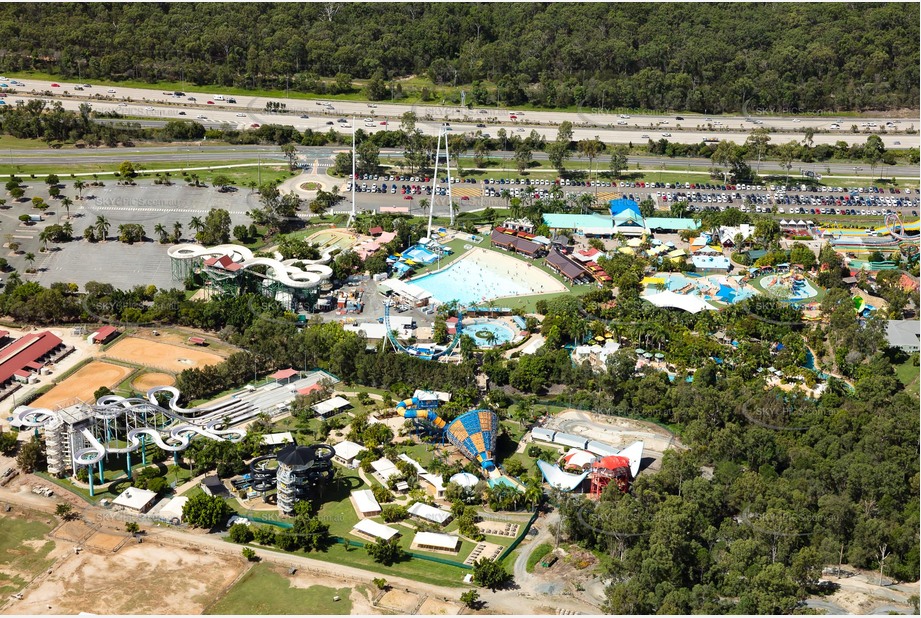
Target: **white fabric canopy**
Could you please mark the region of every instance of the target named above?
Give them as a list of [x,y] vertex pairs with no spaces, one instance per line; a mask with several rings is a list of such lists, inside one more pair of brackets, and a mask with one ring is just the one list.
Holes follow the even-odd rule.
[[713,306],[698,297],[689,295],[684,295],[671,291],[664,291],[643,297],[646,300],[658,307],[682,309],[690,313],[697,313],[704,310],[717,310]]

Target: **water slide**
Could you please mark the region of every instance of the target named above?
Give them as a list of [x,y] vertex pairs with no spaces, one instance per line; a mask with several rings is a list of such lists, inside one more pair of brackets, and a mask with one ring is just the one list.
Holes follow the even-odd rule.
[[[121,416],[134,412],[160,414],[179,424],[165,431],[144,427],[129,430],[126,436],[127,444],[121,447],[102,444],[88,428],[81,429],[80,433],[89,445],[73,453],[74,462],[84,465],[96,464],[108,453],[129,453],[140,449],[144,443],[141,437],[147,437],[164,451],[177,452],[185,450],[189,445],[193,436],[198,435],[214,440],[238,441],[245,437],[246,431],[242,429],[220,429],[224,422],[223,418],[210,419],[204,423],[187,418],[204,410],[196,408],[185,409],[178,405],[179,392],[175,387],[153,387],[147,391],[146,398],[127,398],[116,395],[107,395],[100,398],[92,407],[95,419],[114,422]],[[48,409],[20,406],[14,413],[20,425],[26,427],[53,429],[59,426],[61,421],[58,415]],[[168,408],[161,407],[156,395],[163,392],[170,393]]]
[[401,414],[403,418],[410,419],[425,418],[441,431],[445,428],[446,422],[438,416],[435,408],[428,409],[420,408],[420,400],[416,396],[396,403],[396,409],[397,413]]
[[[307,289],[314,289],[332,276],[332,270],[327,264],[333,259],[329,249],[318,260],[297,259],[281,260],[280,254],[276,253],[274,258],[264,257],[254,257],[252,251],[240,245],[228,244],[207,248],[200,245],[188,243],[169,247],[168,254],[171,259],[192,259],[229,256],[241,269],[248,269],[258,266],[267,266],[270,278],[292,288]],[[304,264],[303,268],[294,265],[298,263]]]
[[390,320],[390,312],[391,302],[384,302],[384,308],[385,312],[384,317],[384,324],[388,339],[398,351],[415,356],[424,360],[433,360],[441,357],[450,355],[459,342],[462,330],[462,311],[458,309],[458,318],[455,335],[449,345],[444,350],[435,350],[418,346],[403,346],[394,335]]

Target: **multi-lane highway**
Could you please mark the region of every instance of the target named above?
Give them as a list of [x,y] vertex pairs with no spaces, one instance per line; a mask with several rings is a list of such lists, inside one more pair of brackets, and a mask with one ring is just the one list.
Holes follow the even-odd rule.
[[[33,98],[61,100],[66,109],[77,109],[80,103],[90,102],[96,111],[114,111],[152,123],[181,118],[195,120],[211,127],[227,124],[237,128],[246,128],[255,124],[280,123],[300,129],[326,130],[333,127],[346,131],[354,126],[369,131],[385,130],[398,125],[401,114],[414,110],[418,118],[417,127],[427,134],[435,134],[443,122],[449,122],[456,132],[481,132],[495,137],[501,127],[509,134],[529,134],[532,129],[548,140],[556,139],[558,125],[564,121],[573,122],[573,140],[596,137],[607,143],[634,143],[663,139],[679,143],[698,143],[706,139],[726,139],[741,143],[751,131],[759,127],[771,128],[773,143],[805,140],[805,127],[815,129],[813,144],[863,143],[871,131],[879,134],[887,148],[918,147],[921,141],[918,134],[907,134],[919,127],[913,119],[828,117],[804,118],[760,115],[753,109],[748,116],[707,116],[700,114],[663,115],[627,115],[595,109],[582,112],[524,111],[505,108],[466,108],[436,105],[408,105],[303,99],[277,99],[236,95],[234,105],[221,100],[217,92],[185,91],[181,98],[158,90],[94,85],[79,92],[74,89],[75,84],[25,79],[6,100],[8,105]],[[263,111],[269,101],[285,103],[287,112],[276,114]],[[851,131],[853,124],[858,126],[858,134]]]

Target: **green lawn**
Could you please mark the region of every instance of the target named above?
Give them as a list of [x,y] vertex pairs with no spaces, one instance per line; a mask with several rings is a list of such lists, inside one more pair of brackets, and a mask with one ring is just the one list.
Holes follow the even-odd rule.
[[[234,161],[227,165],[242,166],[221,169],[221,163],[213,160],[207,161],[192,161],[154,161],[137,164],[152,177],[159,170],[176,170],[189,169],[191,174],[196,174],[200,180],[211,186],[213,176],[218,174],[228,176],[234,185],[243,186],[248,182],[261,180],[263,184],[287,179],[292,175],[286,164],[260,163],[256,160],[248,161]],[[36,164],[21,162],[17,164],[0,163],[0,175],[15,174],[21,176],[34,174],[37,178],[52,173],[58,174],[65,183],[69,174],[88,174],[111,175],[118,171],[119,163],[48,163],[44,161]],[[181,171],[173,171],[170,176],[175,183],[182,183]],[[126,153],[125,159],[130,161],[130,154]]]
[[44,538],[54,527],[54,519],[49,516],[42,518],[37,514],[33,516],[17,513],[0,516],[0,570],[0,598],[5,598],[9,595],[20,591],[38,574],[49,567],[53,563],[46,558],[56,544]]
[[906,386],[906,391],[915,397],[919,397],[919,382],[921,382],[921,376],[919,376],[919,368],[910,357],[908,361],[894,367],[899,380]]
[[[125,471],[125,456],[120,454],[109,455],[109,460],[103,472],[103,476],[108,485],[102,489],[98,485],[94,486],[94,496],[90,496],[88,487],[77,486],[68,478],[60,479],[43,472],[36,472],[37,475],[65,490],[78,495],[88,502],[95,503],[104,498],[112,500],[131,485]],[[191,478],[188,468],[177,467],[172,464],[172,459],[170,458],[164,462],[157,464],[165,474],[167,480],[171,485],[175,481],[177,486]],[[140,450],[131,454],[132,470],[135,474],[141,469],[146,467],[142,462]],[[146,448],[150,451],[156,446],[149,442]],[[154,465],[149,457],[147,465]],[[93,478],[98,482],[98,474]]]
[[[352,603],[349,598],[352,589],[347,587],[336,589],[316,585],[305,588],[294,588],[278,568],[263,564],[257,564],[219,600],[209,608],[207,614],[226,615],[302,615],[350,615]],[[340,601],[334,601],[335,596],[339,597]]]
[[526,570],[528,573],[532,573],[536,565],[548,554],[552,551],[552,546],[548,543],[543,543],[534,549],[528,558],[526,565]]

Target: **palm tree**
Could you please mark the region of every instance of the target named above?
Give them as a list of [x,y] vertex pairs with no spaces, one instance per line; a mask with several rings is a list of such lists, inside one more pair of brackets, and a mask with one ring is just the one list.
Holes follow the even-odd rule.
[[497,339],[496,334],[491,331],[487,331],[483,337],[484,341],[490,346],[494,344]]
[[196,235],[202,231],[204,227],[204,224],[199,216],[194,216],[189,223],[189,228],[195,230]]
[[154,228],[154,233],[159,236],[159,242],[162,244],[166,244],[168,237],[168,232],[166,227],[162,223],[158,223]]
[[604,148],[604,144],[599,139],[597,135],[593,140],[584,139],[577,143],[577,148],[579,153],[588,158],[590,165],[590,170],[589,179],[592,180],[593,166],[593,161]]
[[73,187],[78,191],[78,199],[82,199],[82,192],[86,185],[83,180],[77,180],[73,183]]
[[539,504],[543,497],[543,489],[539,480],[532,477],[527,480],[525,484],[526,489],[523,496],[526,503],[533,509]]
[[30,252],[29,252],[25,254],[24,259],[28,262],[30,266],[30,270],[31,270],[33,265],[36,258],[35,254]]
[[510,205],[511,194],[508,189],[502,189],[500,192],[500,197],[505,200],[506,204],[506,208],[508,209]]
[[108,232],[110,228],[110,224],[105,216],[99,215],[96,219],[94,227],[100,240],[105,240]]
[[40,232],[39,237],[42,246],[41,251],[45,252],[47,248],[47,244],[51,241],[51,235],[47,227]]
[[[423,214],[430,205],[430,201],[427,199],[421,199],[419,205],[420,203],[420,209],[422,210]],[[411,205],[410,208],[411,210]]]
[[176,220],[173,225],[173,242],[178,243],[181,239],[181,235],[183,227],[181,223]]
[[65,235],[69,237],[73,237],[73,228],[72,224],[68,221],[66,221],[62,226],[62,230]]
[[74,203],[69,197],[65,196],[61,201],[61,203],[64,207],[66,211],[67,215],[67,219],[70,219],[70,206]]

